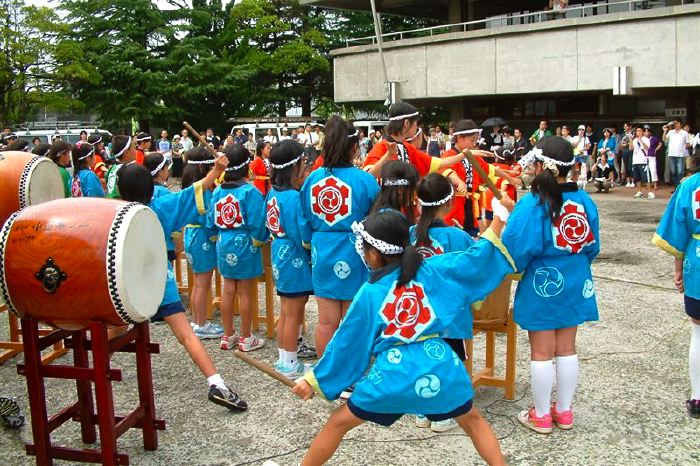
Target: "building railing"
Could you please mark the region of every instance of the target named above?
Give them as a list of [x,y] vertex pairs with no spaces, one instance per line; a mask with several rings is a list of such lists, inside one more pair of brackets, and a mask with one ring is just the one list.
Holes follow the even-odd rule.
[[[630,11],[643,10],[666,7],[666,0],[624,0],[618,1],[606,0],[582,5],[572,6],[559,10],[542,10],[542,11],[500,15],[479,20],[435,26],[404,31],[382,34],[382,41],[396,41],[410,38],[431,36],[445,33],[504,27],[520,24],[530,24],[568,18],[589,17]],[[346,47],[361,45],[375,44],[378,38],[374,36],[346,39]],[[690,4],[695,2],[684,0],[680,4]]]

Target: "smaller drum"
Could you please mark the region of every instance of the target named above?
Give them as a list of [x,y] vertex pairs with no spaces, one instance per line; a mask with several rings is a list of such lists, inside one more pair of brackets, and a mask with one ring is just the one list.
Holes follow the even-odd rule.
[[508,322],[510,308],[510,304],[512,281],[512,276],[508,275],[495,290],[490,293],[482,303],[480,307],[476,306],[472,306],[473,318],[473,327],[486,330],[503,326]]
[[86,328],[92,320],[114,325],[145,322],[155,314],[164,294],[167,271],[167,257],[163,230],[155,213],[144,205],[103,198],[74,198],[56,200],[29,207],[12,215],[0,231],[0,291],[9,309],[20,317],[27,317],[66,330]]
[[19,151],[0,152],[0,210],[0,225],[4,223],[11,214],[28,206],[52,200],[64,198],[65,192],[61,175],[57,166],[49,158]]

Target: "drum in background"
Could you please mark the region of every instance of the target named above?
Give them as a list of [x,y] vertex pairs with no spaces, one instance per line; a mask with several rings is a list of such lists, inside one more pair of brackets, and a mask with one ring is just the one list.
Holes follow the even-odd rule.
[[500,327],[504,325],[508,322],[510,306],[511,290],[513,280],[511,276],[507,276],[495,290],[491,292],[479,306],[472,306],[473,318],[473,324],[475,328],[488,329]]
[[86,327],[92,321],[101,321],[108,324],[121,325],[146,321],[155,314],[163,297],[167,272],[167,258],[163,230],[155,213],[144,205],[109,199],[93,198],[73,198],[56,200],[29,207],[12,215],[0,231],[0,291],[9,309],[20,317],[28,317],[63,329],[74,330]]
[[62,178],[57,166],[49,158],[19,151],[0,152],[0,210],[0,226],[4,223],[11,214],[25,207],[52,200],[64,198],[65,193]]

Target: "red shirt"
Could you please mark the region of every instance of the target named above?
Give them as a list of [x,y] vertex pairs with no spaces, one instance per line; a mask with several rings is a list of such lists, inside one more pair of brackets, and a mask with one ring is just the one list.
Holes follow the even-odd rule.
[[255,157],[253,161],[250,165],[250,172],[254,175],[253,182],[254,186],[264,195],[268,193],[270,185],[269,173],[267,166],[264,161],[261,157]]
[[[506,192],[509,198],[511,198],[514,202],[517,201],[517,190],[515,186],[507,182],[506,178],[501,178],[499,177],[495,183],[499,190],[502,190],[504,185],[506,186]],[[489,189],[485,193],[485,201],[484,206],[486,211],[492,211],[491,203],[493,199],[493,194]],[[495,163],[494,165],[499,168],[506,170],[511,170],[512,168],[509,164],[499,163]]]
[[145,152],[144,151],[140,149],[136,149],[136,151],[135,162],[138,164],[143,165],[145,156]]
[[97,174],[101,181],[104,181],[104,174],[106,173],[107,169],[102,157],[97,153],[95,153],[94,158],[95,161],[92,170],[95,174]]
[[[475,169],[471,169],[471,177],[469,180],[467,167],[468,159],[462,161],[454,164],[443,171],[443,175],[449,175],[449,171],[456,173],[460,180],[467,184],[468,189],[473,211],[473,227],[478,227],[479,206],[478,199],[480,197],[479,188],[483,181]],[[445,217],[445,221],[448,225],[452,225],[455,219],[460,225],[464,225],[465,219],[465,206],[467,197],[461,196],[455,196],[453,199],[453,207],[450,213]],[[487,174],[491,174],[493,170],[485,160],[479,156],[474,157]],[[459,153],[454,147],[449,150],[444,152],[441,158],[453,156]]]
[[313,171],[323,166],[324,160],[323,156],[321,155],[319,155],[316,159],[312,167],[311,171]]
[[[405,154],[406,161],[412,164],[417,170],[421,178],[439,169],[440,160],[421,151],[410,144],[405,145],[401,143],[397,143],[398,152],[395,159],[402,160],[402,153]],[[368,169],[375,165],[386,153],[388,149],[388,139],[381,139],[372,149],[368,154],[363,165],[363,169]]]

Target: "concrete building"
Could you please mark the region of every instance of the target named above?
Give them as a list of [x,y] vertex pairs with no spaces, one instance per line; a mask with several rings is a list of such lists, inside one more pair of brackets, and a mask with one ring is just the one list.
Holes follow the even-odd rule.
[[[700,120],[700,2],[678,1],[602,1],[573,4],[561,12],[543,11],[548,1],[519,1],[439,0],[435,1],[377,0],[379,13],[411,15],[437,19],[441,26],[415,31],[383,31],[384,52],[389,80],[399,82],[401,98],[423,106],[442,106],[449,109],[452,118],[468,115],[476,119],[497,115],[526,127],[544,117],[557,121],[602,123],[629,120],[659,124],[673,117],[688,121],[695,131]],[[333,51],[335,100],[339,102],[384,101],[387,94],[375,39],[371,37],[348,41],[347,47]],[[370,10],[369,0],[301,0],[307,4],[331,8]]]

